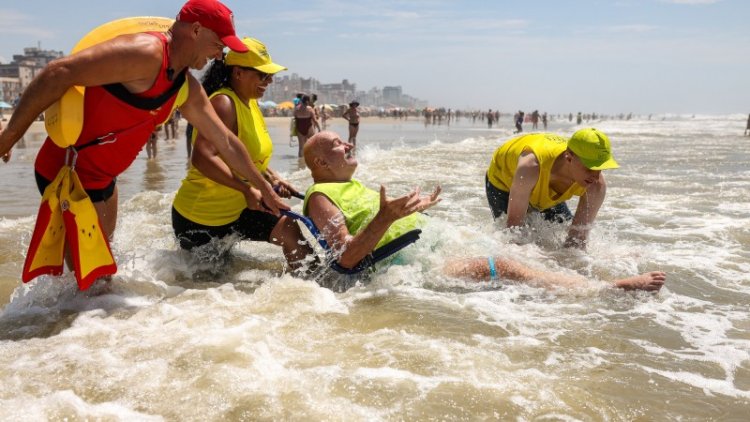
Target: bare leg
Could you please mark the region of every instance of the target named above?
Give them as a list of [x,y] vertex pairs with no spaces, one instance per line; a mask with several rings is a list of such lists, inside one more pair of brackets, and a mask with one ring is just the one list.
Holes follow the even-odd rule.
[[302,264],[306,256],[312,253],[312,250],[300,232],[299,226],[290,218],[283,216],[278,222],[272,231],[270,237],[269,242],[276,245],[281,246],[285,257],[289,265],[293,269],[298,269]]
[[298,157],[303,157],[303,149],[308,137],[305,135],[299,133],[297,134],[298,142]]
[[[562,287],[567,288],[578,288],[587,286],[586,279],[580,276],[541,271],[526,266],[516,261],[499,257],[494,257],[495,271],[498,278],[522,282],[532,286],[550,289]],[[444,266],[444,272],[448,275],[461,278],[467,278],[479,281],[490,281],[490,270],[488,258],[469,258],[451,261]],[[657,291],[663,286],[666,276],[663,272],[655,271],[616,281],[611,286],[631,290],[638,290]]]
[[356,137],[358,133],[359,128],[358,126],[354,126],[350,124],[349,127],[349,137],[348,142],[355,146],[356,148]]

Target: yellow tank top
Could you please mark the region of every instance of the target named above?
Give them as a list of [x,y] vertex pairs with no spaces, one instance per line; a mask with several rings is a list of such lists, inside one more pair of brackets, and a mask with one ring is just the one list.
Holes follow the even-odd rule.
[[[183,181],[175,197],[173,205],[180,214],[191,221],[208,226],[218,226],[228,224],[236,220],[247,205],[244,196],[236,190],[212,181],[191,165],[186,177]],[[211,98],[217,95],[226,95],[233,101],[236,112],[238,128],[238,137],[247,150],[253,162],[260,172],[265,171],[272,155],[273,145],[256,99],[244,104],[230,88],[222,88],[211,94]],[[192,143],[196,141],[197,131],[193,131]]]
[[538,133],[519,136],[508,141],[497,149],[494,154],[487,173],[488,178],[491,184],[502,191],[509,192],[518,163],[519,158],[524,151],[529,151],[533,153],[539,162],[540,170],[539,178],[531,193],[529,201],[531,206],[539,210],[545,210],[565,201],[575,195],[580,196],[585,193],[585,188],[574,182],[566,192],[558,193],[550,189],[551,169],[557,157],[567,149],[567,139],[551,133]]

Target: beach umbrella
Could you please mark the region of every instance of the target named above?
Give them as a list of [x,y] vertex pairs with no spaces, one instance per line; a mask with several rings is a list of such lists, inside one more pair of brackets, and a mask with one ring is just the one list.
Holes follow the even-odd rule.
[[290,101],[286,101],[277,105],[277,108],[284,109],[293,109],[294,107],[294,103]]
[[0,101],[0,108],[2,108],[9,109],[14,107],[10,104],[4,101]]
[[333,111],[334,109],[334,107],[332,105],[328,104],[323,104],[321,107],[321,109],[324,109],[328,111]]
[[278,104],[276,102],[269,100],[264,102],[267,107],[277,107]]

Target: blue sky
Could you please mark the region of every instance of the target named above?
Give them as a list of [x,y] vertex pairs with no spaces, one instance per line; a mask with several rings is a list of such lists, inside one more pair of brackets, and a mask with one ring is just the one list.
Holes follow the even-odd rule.
[[[538,0],[534,1],[476,0],[371,0],[364,2],[334,0],[272,1],[225,0],[234,13],[238,34],[256,37],[266,43],[275,61],[304,77],[313,76],[327,84],[347,78],[363,90],[386,85],[402,85],[404,92],[429,101],[432,106],[492,108],[505,111],[539,109],[551,112],[722,113],[749,113],[750,109],[750,0]],[[93,1],[67,0],[6,0],[0,4],[0,60],[5,63],[27,46],[66,51],[89,30],[111,19],[137,15],[175,16],[184,1],[160,0]]]

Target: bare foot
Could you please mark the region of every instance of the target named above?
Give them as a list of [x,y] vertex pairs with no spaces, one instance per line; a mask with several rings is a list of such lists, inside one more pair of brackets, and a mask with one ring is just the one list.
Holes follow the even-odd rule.
[[657,291],[665,284],[666,274],[660,271],[653,271],[632,277],[615,281],[613,286],[627,290],[634,290]]

